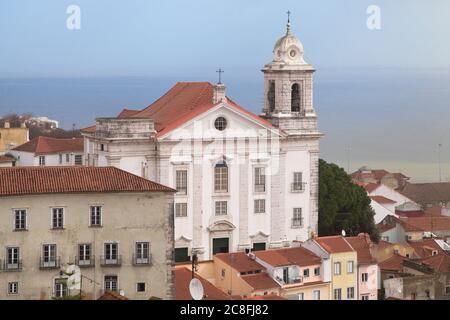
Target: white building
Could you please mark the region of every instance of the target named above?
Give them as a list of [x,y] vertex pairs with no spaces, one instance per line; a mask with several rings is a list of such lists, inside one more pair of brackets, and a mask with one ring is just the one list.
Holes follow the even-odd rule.
[[178,83],[159,99],[143,110],[124,110],[117,118],[98,118],[95,125],[82,131],[85,137],[85,159],[87,164],[93,166],[115,166],[127,171],[178,189],[175,197],[175,253],[177,262],[188,260],[193,250],[199,253],[199,259],[211,259],[214,253],[243,250],[256,247],[260,249],[278,247],[289,244],[293,240],[307,241],[313,232],[317,232],[318,216],[318,166],[320,133],[317,128],[317,118],[313,106],[313,67],[304,60],[302,43],[292,34],[289,21],[286,34],[277,41],[273,53],[273,61],[263,67],[266,102],[262,114],[258,116],[245,109],[226,96],[225,87],[221,82],[213,86],[209,83]]
[[80,165],[84,165],[84,145],[83,138],[76,138],[62,139],[39,136],[28,142],[16,147],[7,153],[14,157],[17,161],[17,166],[59,166]]
[[[108,167],[100,168],[73,166],[69,167],[30,167],[0,168],[0,300],[38,300],[78,296],[81,290],[84,299],[97,299],[106,291],[122,292],[127,298],[147,300],[152,297],[174,299],[174,289],[172,269],[173,261],[173,219],[171,208],[174,190],[115,168]],[[75,287],[63,271],[74,270],[79,267],[81,278],[75,279]]]

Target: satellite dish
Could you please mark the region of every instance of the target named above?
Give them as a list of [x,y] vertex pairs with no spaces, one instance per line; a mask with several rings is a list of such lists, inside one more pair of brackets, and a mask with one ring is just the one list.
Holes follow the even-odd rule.
[[124,290],[120,290],[119,293],[120,296],[125,296],[125,294]]
[[204,289],[202,284],[201,281],[196,278],[195,278],[191,280],[189,286],[189,291],[191,295],[191,297],[195,300],[202,300],[204,295]]
[[344,238],[346,235],[346,234],[345,230],[342,230],[341,233]]

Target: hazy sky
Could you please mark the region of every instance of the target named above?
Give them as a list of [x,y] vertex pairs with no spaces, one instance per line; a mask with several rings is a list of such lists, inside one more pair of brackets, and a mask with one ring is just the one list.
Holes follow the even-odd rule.
[[[254,112],[261,111],[262,93],[262,66],[271,60],[273,44],[285,32],[286,10],[292,11],[292,29],[305,46],[305,58],[317,69],[315,81],[315,106],[319,116],[319,126],[326,135],[322,141],[321,154],[325,159],[337,162],[346,168],[349,156],[351,169],[367,164],[392,170],[400,170],[420,180],[437,180],[438,143],[442,143],[441,155],[443,180],[450,177],[450,49],[450,0],[297,0],[293,1],[231,0],[224,1],[202,0],[132,0],[122,1],[100,0],[0,0],[0,115],[9,112],[32,112],[37,115],[48,115],[61,121],[68,127],[74,121],[79,127],[92,123],[96,116],[112,116],[124,107],[143,108],[161,95],[176,81],[216,81],[216,68],[225,68],[224,80],[230,96]],[[68,30],[66,8],[73,3],[81,8],[81,30]],[[373,4],[381,7],[381,30],[369,30],[366,25],[368,6]]]

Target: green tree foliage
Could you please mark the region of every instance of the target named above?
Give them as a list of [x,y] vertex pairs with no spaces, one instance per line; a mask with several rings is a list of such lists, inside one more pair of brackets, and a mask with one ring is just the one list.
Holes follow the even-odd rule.
[[363,188],[352,183],[350,177],[343,169],[332,163],[328,163],[320,158],[319,165],[319,235],[321,236],[341,234],[341,230],[345,230],[347,235],[351,236],[355,236],[361,233],[368,233],[373,241],[378,242],[379,235],[374,222],[374,212],[370,205],[371,201],[366,192]]

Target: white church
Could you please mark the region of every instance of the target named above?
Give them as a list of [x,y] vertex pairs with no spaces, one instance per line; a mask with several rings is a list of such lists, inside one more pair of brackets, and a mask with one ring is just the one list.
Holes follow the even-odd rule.
[[314,68],[304,60],[303,44],[292,34],[289,19],[286,34],[276,42],[273,52],[273,60],[264,66],[265,103],[261,115],[256,115],[242,107],[226,95],[226,88],[220,81],[215,85],[205,82],[188,82],[178,83],[144,110],[124,110],[115,118],[98,118],[94,126],[84,129],[86,165],[95,166],[114,166],[171,187],[177,190],[174,199],[175,243],[175,258],[177,262],[188,261],[193,252],[197,253],[200,260],[212,259],[215,253],[249,250],[259,250],[289,246],[293,240],[305,241],[318,231],[318,174],[319,140],[322,135],[317,129],[317,118],[313,105],[313,78]]

